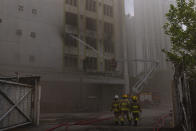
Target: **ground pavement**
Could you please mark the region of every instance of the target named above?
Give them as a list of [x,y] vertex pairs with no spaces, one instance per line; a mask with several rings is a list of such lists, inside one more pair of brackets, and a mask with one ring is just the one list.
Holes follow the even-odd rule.
[[[57,114],[42,114],[41,119],[40,126],[36,127],[27,127],[15,129],[11,130],[14,131],[47,131],[47,130],[60,124],[70,122],[68,123],[73,123],[77,121],[84,120],[90,120],[94,121],[94,122],[87,125],[67,126],[63,126],[53,131],[126,131],[130,130],[135,131],[153,131],[156,122],[157,123],[158,122],[160,117],[165,115],[169,113],[169,111],[160,109],[144,109],[141,115],[141,118],[139,122],[139,126],[138,127],[134,127],[127,124],[123,126],[115,126],[113,120],[111,119],[108,120],[107,118],[112,117],[112,113],[111,112],[91,113],[77,113]],[[172,123],[171,124],[171,119],[166,122],[166,127],[170,127]],[[94,118],[98,118],[98,121],[94,120]],[[104,120],[105,118],[105,121],[99,121],[99,119]],[[169,129],[165,129],[164,131],[169,131]],[[164,129],[160,130],[161,131]]]

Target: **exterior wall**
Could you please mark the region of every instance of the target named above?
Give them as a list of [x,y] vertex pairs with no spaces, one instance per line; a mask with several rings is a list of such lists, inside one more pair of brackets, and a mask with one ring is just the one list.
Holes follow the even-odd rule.
[[[122,42],[121,23],[121,17],[124,12],[123,1],[115,0],[113,2],[104,0],[97,0],[99,8],[98,7],[96,15],[85,10],[84,0],[78,0],[80,3],[76,9],[68,5],[65,5],[65,0],[30,0],[26,1],[20,0],[0,0],[0,67],[1,75],[14,75],[15,72],[19,72],[22,75],[28,74],[39,75],[41,76],[42,87],[41,111],[42,113],[79,111],[77,107],[81,107],[81,111],[89,111],[90,109],[86,107],[88,104],[88,97],[93,100],[96,95],[97,103],[101,103],[107,94],[111,100],[114,94],[114,87],[119,90],[123,87],[124,81],[122,76],[115,77],[111,76],[97,75],[98,74],[91,75],[84,73],[81,66],[83,57],[89,55],[95,55],[90,51],[86,51],[82,44],[79,44],[79,48],[74,50],[79,56],[79,70],[71,71],[67,70],[64,66],[64,54],[66,51],[75,52],[64,46],[64,36],[67,29],[65,22],[65,11],[75,12],[87,16],[92,17],[97,19],[99,32],[96,35],[101,41],[103,36],[102,35],[101,28],[104,21],[112,21],[115,25],[115,53],[111,54],[107,54],[107,58],[115,57],[117,59],[122,58],[122,50],[121,46]],[[114,5],[114,12],[115,16],[111,19],[103,16],[102,2]],[[99,54],[98,71],[103,71],[103,60],[102,56],[105,55],[102,48],[103,44],[102,41],[99,42]],[[108,109],[108,105],[110,101],[101,104],[98,107],[93,107],[97,110]],[[81,30],[78,30],[82,37],[80,38],[84,40],[84,34],[88,33],[83,28],[82,21],[79,21]],[[118,65],[118,71],[122,73],[122,65]],[[35,9],[37,10],[35,14],[32,13]],[[107,87],[107,89],[103,88]]]
[[[166,22],[165,15],[169,8],[169,3],[172,1],[162,0],[134,0],[134,16],[127,16],[126,20],[127,30],[127,34],[128,49],[129,49],[128,53],[129,59],[141,59],[154,60],[159,61],[159,66],[158,68],[144,85],[145,87],[143,91],[146,92],[155,92],[160,93],[160,98],[162,106],[166,107],[167,109],[171,108],[172,103],[168,103],[171,101],[171,94],[171,85],[172,75],[171,66],[166,62],[166,58],[164,54],[161,50],[164,49],[169,49],[170,45],[169,39],[164,33],[162,26]],[[145,64],[141,62],[129,62],[129,71],[132,77],[130,78],[139,79],[141,75],[145,74],[145,72],[149,71],[150,67],[151,67],[151,63],[147,63]],[[134,83],[133,79],[131,81],[132,85]]]
[[[0,25],[0,43],[1,41],[0,48],[1,66],[9,67],[16,66],[32,68],[36,67],[37,68],[54,68],[54,70],[61,70],[62,60],[62,52],[60,51],[62,47],[62,40],[61,36],[62,24],[62,0],[58,0],[58,3],[51,0],[43,0],[39,2],[37,1],[31,0],[27,2],[25,1],[16,1],[2,0],[1,5],[0,18],[2,19],[2,23]],[[37,9],[37,16],[31,13],[33,8]],[[36,38],[32,38],[30,35],[31,31],[36,33]],[[18,6],[21,5],[24,7],[24,11],[18,11]],[[22,32],[21,36],[16,35],[16,32],[19,28]],[[49,10],[50,8],[55,10]]]
[[[42,84],[44,85],[42,91],[47,92],[43,94],[42,99],[43,103],[41,106],[41,112],[46,112],[54,113],[57,111],[62,113],[65,112],[94,112],[98,111],[109,110],[111,107],[111,102],[115,94],[121,92],[122,90],[121,86],[117,85],[113,85],[98,84],[94,85],[96,84],[77,83],[70,82],[64,83],[56,82],[58,83],[49,83],[49,82]],[[53,87],[56,86],[60,90],[55,90],[57,89]]]

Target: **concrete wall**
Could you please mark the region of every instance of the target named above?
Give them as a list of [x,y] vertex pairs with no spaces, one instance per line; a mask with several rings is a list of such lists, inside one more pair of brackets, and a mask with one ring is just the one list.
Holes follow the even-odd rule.
[[[1,0],[0,17],[2,19],[2,23],[0,23],[0,52],[1,66],[13,66],[36,67],[36,68],[43,67],[47,67],[54,68],[54,70],[61,69],[62,63],[62,51],[61,53],[62,45],[62,27],[63,0],[58,0],[54,2],[53,0],[48,0],[36,1],[38,0],[23,1],[15,0],[17,1],[5,0]],[[36,38],[32,38],[30,35],[32,31],[36,33]],[[37,9],[37,15],[32,14],[32,9]],[[19,28],[22,32],[21,36],[16,34],[16,33]],[[19,6],[23,6],[23,11],[18,10]]]
[[76,83],[68,82],[64,83],[56,82],[58,83],[51,82],[53,83],[47,82],[46,82],[41,85],[43,85],[42,92],[44,92],[42,96],[41,112],[48,113],[54,113],[57,111],[61,113],[68,112],[94,112],[106,110],[109,111],[111,107],[111,102],[115,94],[119,94],[120,95],[122,90],[121,86],[117,85],[112,85],[98,84],[94,84]]

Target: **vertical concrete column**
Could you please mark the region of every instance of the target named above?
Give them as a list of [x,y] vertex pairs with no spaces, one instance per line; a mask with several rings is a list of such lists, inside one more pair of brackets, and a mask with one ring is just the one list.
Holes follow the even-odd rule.
[[[77,6],[78,10],[78,26],[79,24],[78,30],[79,28],[78,33],[79,36],[78,37],[82,40],[84,41],[84,35],[81,34],[83,34],[84,26],[83,28],[84,24],[84,20],[85,18],[83,14],[83,10],[82,6],[83,6],[81,2],[82,1],[78,1],[78,8]],[[82,44],[78,41],[79,42],[78,44],[78,48],[79,52],[78,50],[79,58],[79,68],[82,72],[83,68],[83,60],[85,59],[84,52],[84,45]]]
[[122,5],[123,3],[122,8],[122,28],[123,42],[122,40],[123,46],[123,51],[124,63],[123,61],[124,65],[124,82],[125,80],[124,87],[124,93],[129,94],[130,92],[129,82],[129,78],[128,63],[128,58],[127,54],[128,56],[127,52],[128,46],[127,47],[126,35],[125,24],[126,26],[125,19],[125,7],[124,3],[125,4],[124,0],[123,0]]
[[41,85],[39,84],[39,80],[37,80],[35,81],[35,85],[34,89],[35,87],[34,92],[34,117],[33,115],[34,119],[33,117],[33,122],[37,127],[39,125],[40,115],[40,107],[41,93]]

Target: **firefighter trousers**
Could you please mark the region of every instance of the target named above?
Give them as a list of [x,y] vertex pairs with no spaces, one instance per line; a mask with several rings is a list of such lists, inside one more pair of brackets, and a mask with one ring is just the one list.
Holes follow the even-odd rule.
[[133,119],[134,121],[138,121],[139,119],[139,112],[132,112]]
[[120,119],[122,124],[123,123],[125,122],[125,119],[127,119],[129,123],[131,121],[130,114],[129,116],[129,111],[121,111],[121,119]]
[[114,122],[117,123],[120,121],[120,117],[119,119],[120,115],[120,112],[114,112]]

